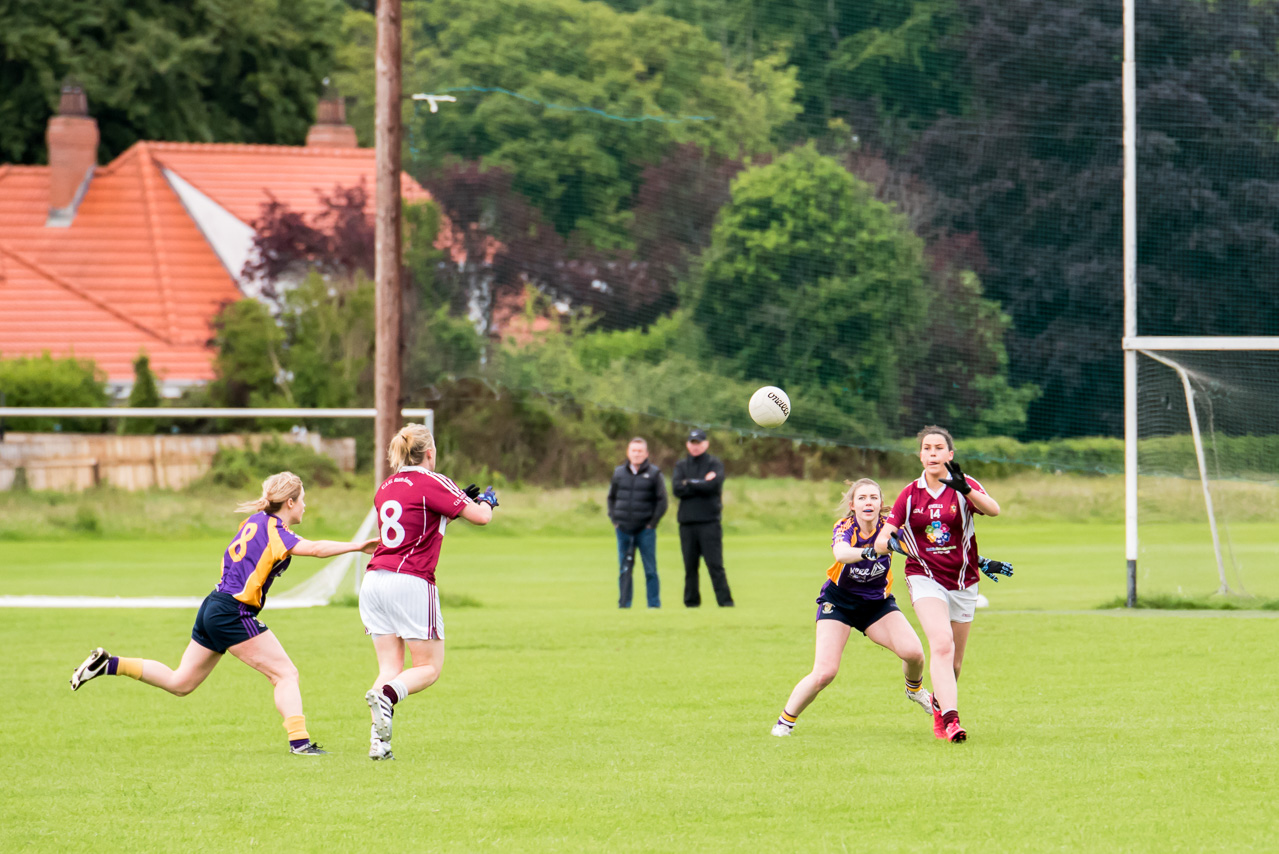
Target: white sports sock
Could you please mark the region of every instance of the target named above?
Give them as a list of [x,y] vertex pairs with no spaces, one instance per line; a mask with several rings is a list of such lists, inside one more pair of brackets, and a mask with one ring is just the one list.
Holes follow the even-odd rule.
[[406,686],[399,679],[387,683],[395,693],[397,698],[396,702],[402,701],[409,696],[409,693]]

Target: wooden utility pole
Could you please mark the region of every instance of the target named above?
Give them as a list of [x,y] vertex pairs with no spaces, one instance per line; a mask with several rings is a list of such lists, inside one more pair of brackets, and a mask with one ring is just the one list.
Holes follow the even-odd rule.
[[375,454],[377,478],[380,484],[390,473],[385,453],[389,443],[401,426],[400,405],[401,371],[401,143],[402,135],[401,26],[401,0],[378,0],[377,11],[375,148],[376,152],[375,296],[375,408]]

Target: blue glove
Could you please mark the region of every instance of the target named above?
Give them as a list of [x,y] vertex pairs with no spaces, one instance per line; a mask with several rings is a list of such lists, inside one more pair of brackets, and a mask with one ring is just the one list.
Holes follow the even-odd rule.
[[1000,575],[1011,577],[1013,574],[1013,568],[1012,564],[979,556],[978,563],[979,569],[993,581],[998,583]]
[[481,503],[486,503],[492,508],[496,508],[499,504],[494,488],[490,485],[486,489],[476,500]]
[[862,560],[873,561],[878,559],[879,555],[873,545],[871,545],[864,548],[861,553]]

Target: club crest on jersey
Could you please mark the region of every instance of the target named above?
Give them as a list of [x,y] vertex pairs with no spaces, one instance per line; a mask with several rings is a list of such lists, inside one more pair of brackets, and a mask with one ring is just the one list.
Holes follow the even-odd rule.
[[934,520],[925,529],[925,534],[930,543],[941,546],[946,545],[950,538],[950,532],[947,526],[939,521]]
[[831,614],[834,608],[833,604],[825,601],[822,605],[822,614]]

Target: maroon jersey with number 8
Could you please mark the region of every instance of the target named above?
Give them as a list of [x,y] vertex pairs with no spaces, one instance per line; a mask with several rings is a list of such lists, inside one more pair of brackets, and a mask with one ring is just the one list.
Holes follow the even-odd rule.
[[374,502],[376,510],[380,543],[368,564],[367,570],[383,570],[414,575],[433,583],[447,522],[456,518],[471,501],[459,487],[447,477],[418,466],[405,466],[385,480],[376,492]]
[[[949,590],[958,590],[975,585],[980,578],[977,546],[973,522],[973,513],[981,513],[965,497],[950,487],[944,485],[935,495],[928,490],[923,474],[901,491],[885,521],[901,530],[901,538],[916,557],[907,557],[904,575],[927,575]],[[972,489],[984,493],[984,488],[974,478],[966,477]]]

